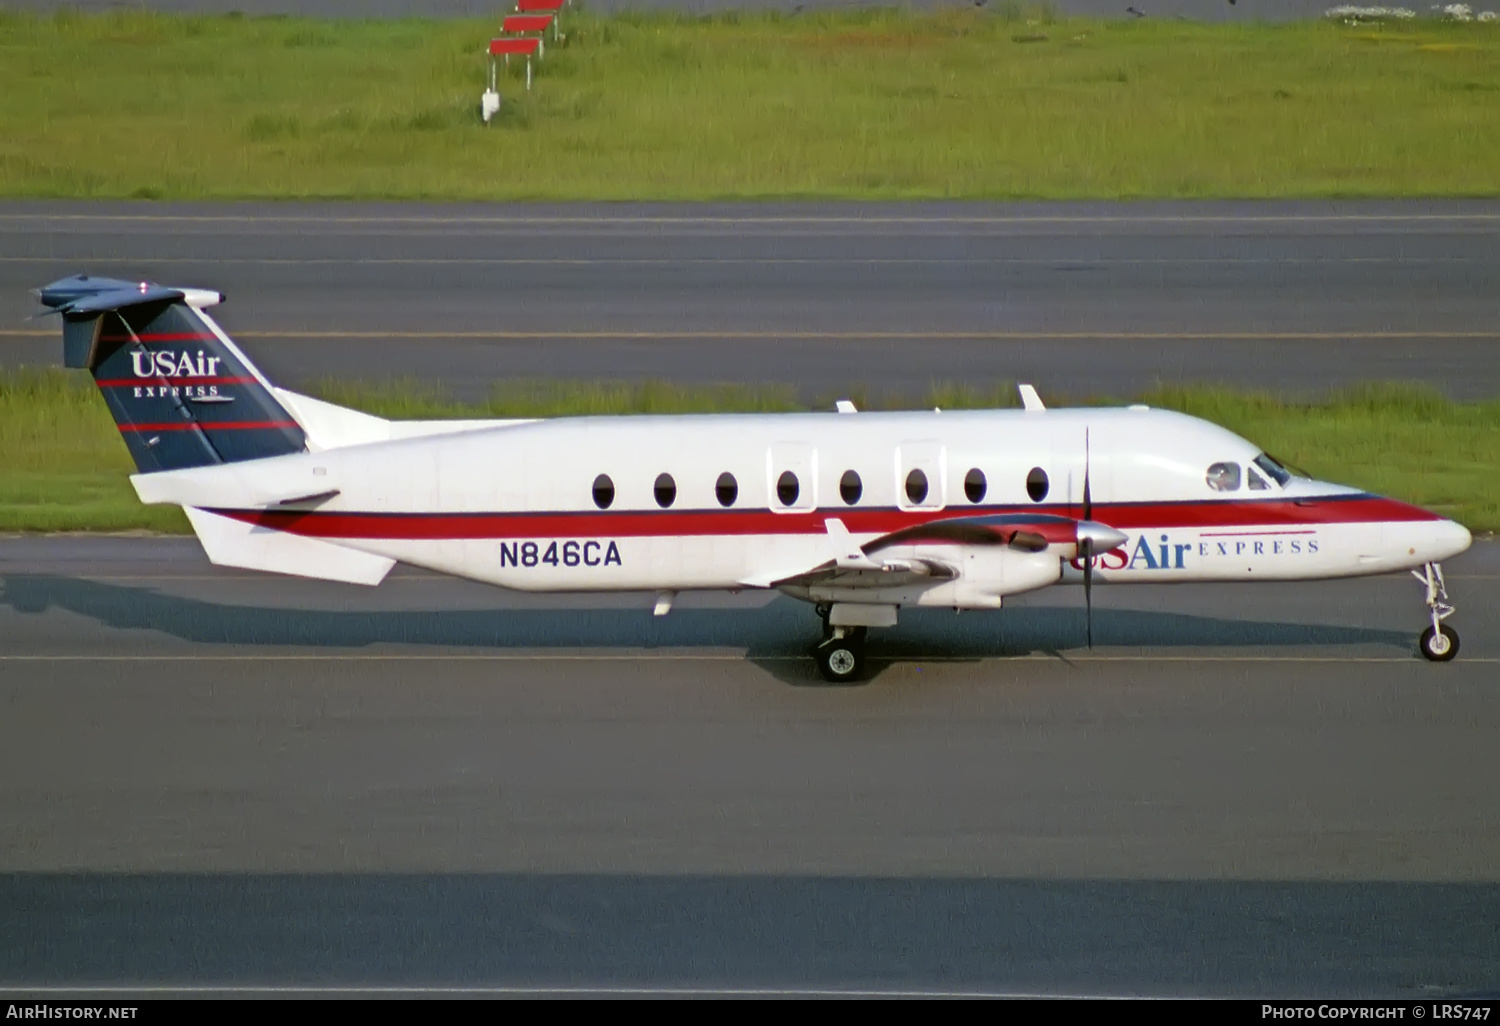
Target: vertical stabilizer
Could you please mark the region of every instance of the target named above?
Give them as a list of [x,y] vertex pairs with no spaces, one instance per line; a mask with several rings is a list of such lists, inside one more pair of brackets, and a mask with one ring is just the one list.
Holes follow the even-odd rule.
[[302,429],[277,399],[269,383],[201,308],[223,300],[219,293],[80,276],[56,282],[38,291],[39,300],[63,316],[65,365],[91,371],[141,473],[258,459],[303,451],[307,445]]

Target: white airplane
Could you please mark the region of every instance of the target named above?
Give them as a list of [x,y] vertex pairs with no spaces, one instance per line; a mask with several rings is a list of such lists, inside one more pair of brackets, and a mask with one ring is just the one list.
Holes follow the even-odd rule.
[[261,374],[204,310],[224,299],[218,292],[78,276],[38,289],[39,300],[63,317],[65,365],[92,371],[139,470],[131,479],[142,502],[182,505],[210,560],[217,564],[374,586],[398,562],[523,591],[655,591],[657,616],[667,613],[677,592],[695,589],[775,589],[815,605],[825,627],[815,654],[823,676],[838,682],[862,676],[866,628],[894,626],[901,607],[1000,608],[1005,597],[1081,580],[1090,617],[1092,582],[1308,581],[1410,570],[1423,582],[1430,621],[1418,648],[1431,661],[1449,660],[1459,651],[1440,563],[1470,547],[1465,527],[1411,505],[1296,474],[1243,438],[1201,419],[1145,407],[1048,410],[1026,384],[1021,411],[860,413],[843,401],[833,413],[594,417],[523,420],[392,422],[275,387]]

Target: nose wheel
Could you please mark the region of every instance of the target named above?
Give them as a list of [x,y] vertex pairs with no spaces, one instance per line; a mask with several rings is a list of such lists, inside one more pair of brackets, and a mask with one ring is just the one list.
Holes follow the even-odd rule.
[[1425,659],[1436,662],[1448,661],[1454,658],[1458,652],[1460,643],[1458,633],[1442,622],[1456,610],[1448,601],[1448,597],[1440,564],[1428,562],[1420,572],[1412,571],[1413,576],[1424,584],[1426,591],[1426,602],[1432,623],[1420,635],[1419,648]]

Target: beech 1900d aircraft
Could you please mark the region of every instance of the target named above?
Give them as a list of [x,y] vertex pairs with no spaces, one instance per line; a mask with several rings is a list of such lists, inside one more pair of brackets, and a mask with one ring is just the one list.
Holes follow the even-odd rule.
[[1024,410],[861,413],[845,402],[830,413],[391,422],[272,386],[205,311],[224,298],[217,292],[78,276],[39,289],[39,300],[62,317],[66,366],[91,370],[140,472],[131,477],[142,502],[182,505],[210,560],[217,564],[374,586],[398,562],[525,591],[655,590],[659,616],[687,589],[772,588],[815,605],[825,625],[816,656],[823,676],[838,682],[861,677],[866,629],[893,626],[902,606],[998,609],[1006,596],[1080,580],[1090,609],[1092,582],[1281,581],[1346,577],[1409,570],[1423,583],[1429,621],[1418,648],[1431,661],[1451,660],[1459,648],[1439,562],[1471,545],[1465,527],[1410,505],[1301,476],[1227,429],[1178,413],[1152,409],[1045,409],[1033,388],[1021,386]]

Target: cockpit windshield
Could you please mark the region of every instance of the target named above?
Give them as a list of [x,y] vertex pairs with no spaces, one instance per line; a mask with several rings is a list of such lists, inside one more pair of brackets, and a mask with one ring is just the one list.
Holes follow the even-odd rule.
[[1266,453],[1261,453],[1254,459],[1254,465],[1262,470],[1266,475],[1275,480],[1278,486],[1285,486],[1291,478],[1291,473],[1282,464]]

